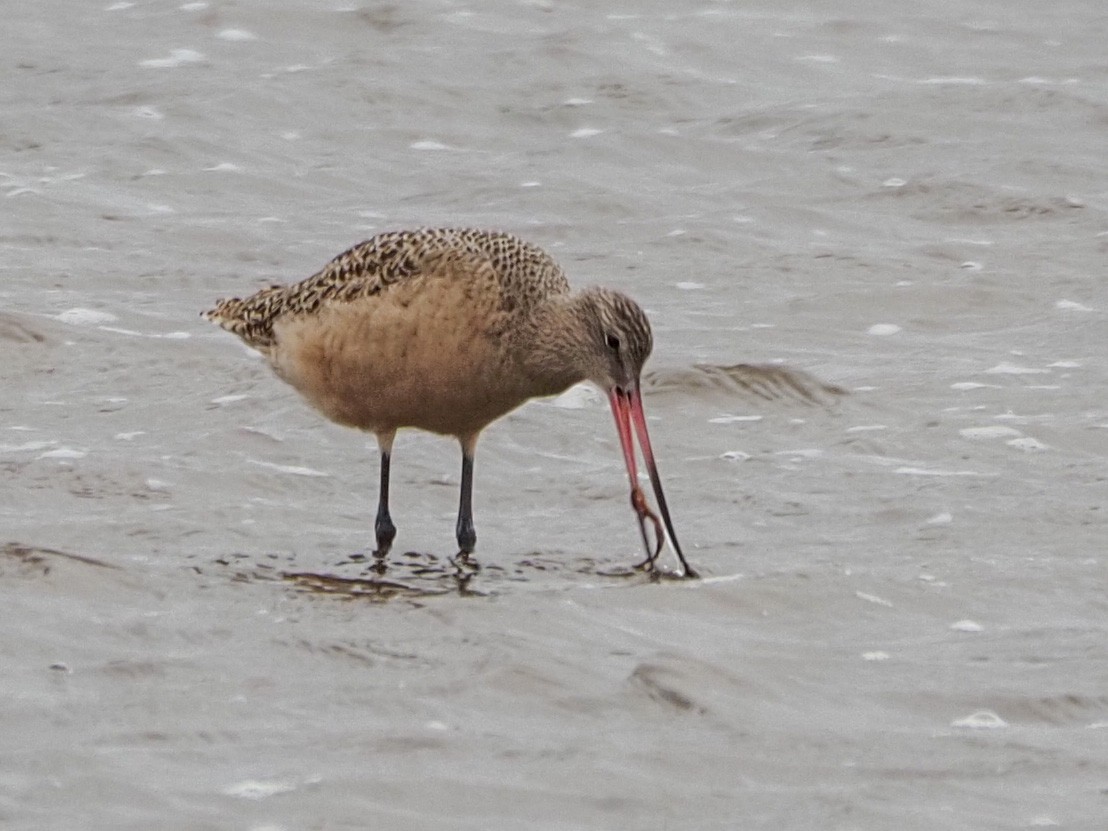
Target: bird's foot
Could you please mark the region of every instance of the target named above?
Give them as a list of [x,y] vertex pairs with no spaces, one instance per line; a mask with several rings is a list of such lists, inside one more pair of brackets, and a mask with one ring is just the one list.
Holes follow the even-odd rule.
[[377,546],[373,553],[374,559],[382,559],[386,557],[391,549],[392,544],[396,536],[396,528],[386,516],[383,521],[380,517],[375,526],[375,534]]
[[479,572],[481,568],[480,564],[472,555],[472,551],[460,550],[458,554],[451,558],[451,562],[457,569],[472,572]]

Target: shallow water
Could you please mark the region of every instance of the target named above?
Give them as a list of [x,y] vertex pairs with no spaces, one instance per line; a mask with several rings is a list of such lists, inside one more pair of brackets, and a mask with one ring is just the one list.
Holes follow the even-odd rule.
[[[1108,811],[1108,581],[1105,576],[1108,353],[1105,20],[1096,3],[918,3],[895,13],[866,4],[695,3],[583,4],[435,2],[366,6],[245,2],[28,4],[8,10],[0,41],[7,63],[0,142],[0,632],[0,824],[12,828],[791,828],[882,829],[1103,828]],[[477,460],[478,570],[451,562],[460,459],[454,442],[416,433],[398,438],[393,467],[397,548],[383,570],[364,555],[371,540],[377,462],[372,440],[322,421],[235,340],[196,316],[216,298],[306,276],[351,243],[385,229],[442,223],[508,228],[549,249],[575,281],[623,288],[648,307],[656,332],[645,405],[677,532],[702,581],[612,576],[642,557],[612,421],[601,396],[583,388],[520,409],[486,431]]]

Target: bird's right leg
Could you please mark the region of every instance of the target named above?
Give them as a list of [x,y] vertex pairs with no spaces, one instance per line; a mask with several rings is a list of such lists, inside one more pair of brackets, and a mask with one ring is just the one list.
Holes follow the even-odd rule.
[[380,453],[380,480],[378,508],[375,523],[375,529],[377,549],[374,553],[376,557],[383,557],[387,554],[396,535],[396,528],[391,519],[388,506],[389,496],[390,460],[395,431],[377,433],[377,437]]
[[465,436],[460,438],[463,454],[463,459],[458,518],[456,529],[456,538],[460,549],[459,554],[462,559],[466,559],[474,551],[476,543],[476,533],[473,522],[472,509],[473,464],[477,439],[477,434]]

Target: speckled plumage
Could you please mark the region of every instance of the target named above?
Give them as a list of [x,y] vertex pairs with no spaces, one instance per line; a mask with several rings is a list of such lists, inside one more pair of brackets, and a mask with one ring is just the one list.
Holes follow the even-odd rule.
[[[381,486],[376,527],[379,553],[387,551],[396,533],[388,509],[389,460],[396,431],[410,427],[458,437],[464,454],[457,537],[462,553],[472,551],[476,540],[471,511],[472,467],[478,435],[488,424],[533,397],[559,393],[575,383],[589,379],[609,393],[632,483],[632,500],[647,543],[645,520],[653,520],[659,545],[645,563],[652,566],[663,538],[657,518],[650,512],[636,480],[631,434],[633,416],[667,529],[672,530],[649,447],[638,388],[642,367],[653,347],[650,326],[642,309],[624,294],[600,287],[572,293],[563,271],[545,251],[508,233],[465,229],[426,229],[383,233],[340,254],[310,278],[289,286],[272,285],[246,298],[224,299],[202,314],[262,353],[279,377],[299,391],[309,403],[334,422],[376,433],[381,453]],[[687,574],[692,574],[674,542]]]
[[284,316],[310,315],[326,303],[345,303],[380,294],[393,285],[421,276],[439,257],[469,257],[487,260],[500,286],[500,307],[508,313],[548,295],[569,292],[569,284],[559,265],[541,249],[509,233],[471,229],[442,228],[384,232],[337,255],[313,276],[292,285],[272,285],[246,298],[219,299],[215,307],[202,315],[243,339],[248,345],[263,351],[274,345],[273,323]]

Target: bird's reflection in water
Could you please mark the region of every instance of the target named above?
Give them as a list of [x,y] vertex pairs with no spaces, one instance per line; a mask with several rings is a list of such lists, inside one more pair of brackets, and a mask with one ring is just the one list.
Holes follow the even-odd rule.
[[481,563],[471,554],[444,556],[423,552],[409,551],[399,555],[379,556],[375,553],[355,554],[334,564],[334,570],[290,570],[280,572],[280,578],[293,585],[296,591],[339,598],[385,602],[395,600],[415,600],[437,596],[486,597],[506,591],[510,585],[535,583],[550,587],[562,584],[558,577],[566,578],[565,586],[581,586],[581,574],[613,581],[610,585],[646,584],[688,578],[680,572],[661,568],[637,568],[614,564],[611,560],[598,560],[587,557],[568,557],[557,552],[507,556],[496,562]]
[[462,596],[484,597],[490,594],[474,585],[475,579],[482,571],[480,564],[470,555],[460,553],[454,557],[442,558],[433,554],[410,551],[391,558],[374,553],[369,555],[357,554],[337,564],[338,567],[361,566],[361,573],[355,577],[321,572],[284,572],[281,577],[303,591],[333,596],[383,601],[404,598],[428,597],[453,593]]

